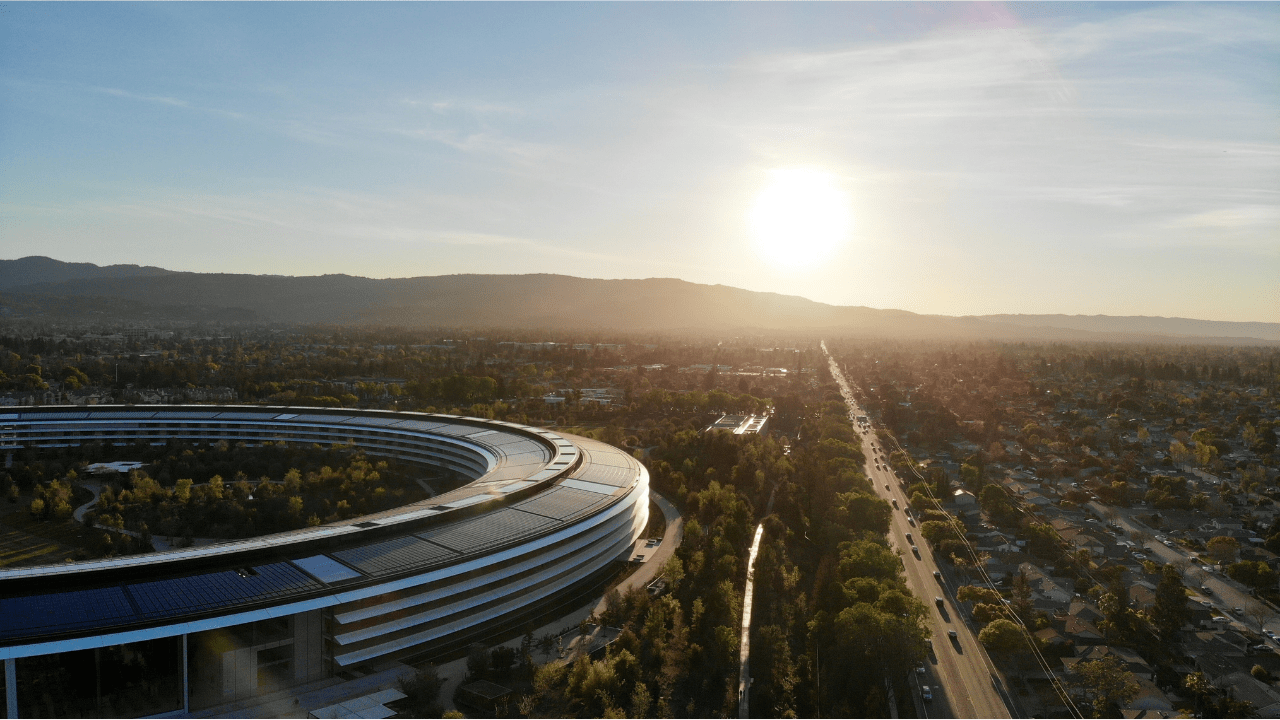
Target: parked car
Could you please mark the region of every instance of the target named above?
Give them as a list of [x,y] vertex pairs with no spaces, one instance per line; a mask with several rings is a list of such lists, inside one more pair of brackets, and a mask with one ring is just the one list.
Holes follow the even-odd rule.
[[1208,596],[1212,596],[1213,594],[1212,590],[1206,585],[1202,585],[1199,590],[1204,594]]

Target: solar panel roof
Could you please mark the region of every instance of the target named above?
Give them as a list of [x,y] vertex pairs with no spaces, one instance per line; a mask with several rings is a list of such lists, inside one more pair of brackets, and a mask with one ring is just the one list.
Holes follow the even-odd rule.
[[421,538],[460,552],[474,552],[485,548],[515,540],[541,528],[557,523],[552,519],[510,508],[506,508],[467,521],[419,534]]
[[616,491],[616,487],[580,480],[571,479],[561,482],[562,486],[591,492],[604,495],[611,495]]
[[206,610],[221,609],[240,604],[288,597],[307,590],[321,590],[324,586],[287,562],[252,567],[253,574],[242,575],[235,571],[223,571],[127,585],[128,591],[136,603],[142,616],[148,619],[173,617]]
[[634,468],[611,467],[590,463],[583,466],[573,473],[571,477],[591,482],[621,487],[630,484],[635,476],[636,472]]
[[42,419],[83,419],[88,416],[88,412],[42,412],[38,413],[32,412],[24,412],[23,419],[37,420]]
[[532,513],[557,520],[563,520],[582,513],[603,501],[599,494],[561,485],[547,492],[512,506],[522,511]]
[[132,618],[135,612],[123,589],[117,586],[112,587],[36,595],[13,598],[0,598],[0,616],[5,620],[0,626],[0,639],[119,624]]
[[318,414],[300,414],[291,419],[294,422],[340,423],[353,419],[351,416],[345,416]]
[[403,422],[403,418],[393,417],[354,417],[342,422],[347,424],[356,425],[388,426]]
[[403,428],[417,430],[430,430],[444,426],[444,423],[436,422],[413,420],[404,420],[396,425],[397,428]]
[[361,577],[360,573],[325,555],[317,555],[305,558],[292,560],[292,564],[302,569],[312,576],[325,583],[329,584]]
[[267,413],[241,412],[224,412],[217,415],[217,419],[224,420],[255,420],[268,421],[272,419],[271,414]]
[[413,536],[409,536],[333,553],[334,556],[366,573],[376,577],[399,572],[410,569],[421,568],[447,561],[458,556],[457,552]]

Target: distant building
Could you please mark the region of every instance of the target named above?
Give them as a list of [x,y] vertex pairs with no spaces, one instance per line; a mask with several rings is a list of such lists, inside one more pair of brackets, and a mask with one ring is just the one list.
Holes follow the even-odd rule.
[[766,434],[770,415],[731,415],[725,414],[706,428],[706,432],[714,430],[727,430],[737,435],[752,434]]

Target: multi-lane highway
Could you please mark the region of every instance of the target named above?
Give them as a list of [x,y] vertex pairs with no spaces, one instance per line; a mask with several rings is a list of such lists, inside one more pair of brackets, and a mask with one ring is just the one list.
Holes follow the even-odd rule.
[[[866,473],[880,495],[896,505],[891,524],[890,540],[902,554],[908,586],[929,608],[928,626],[933,630],[932,651],[925,665],[926,674],[916,676],[911,685],[919,698],[919,686],[930,686],[932,701],[921,702],[927,717],[948,718],[1010,718],[1010,712],[998,688],[1005,687],[973,632],[966,624],[954,596],[955,586],[946,579],[908,513],[910,508],[905,493],[887,464],[887,456],[873,432],[859,428],[867,461]],[[827,353],[832,375],[840,387],[852,417],[865,414],[858,406],[851,389],[823,343],[822,348]],[[955,632],[956,638],[950,638],[950,630]],[[934,599],[942,598],[941,607]],[[907,540],[909,532],[915,543]]]

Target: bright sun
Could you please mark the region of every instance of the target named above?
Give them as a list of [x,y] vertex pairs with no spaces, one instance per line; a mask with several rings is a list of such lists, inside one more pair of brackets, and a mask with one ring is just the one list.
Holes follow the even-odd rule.
[[767,261],[792,268],[811,266],[829,257],[847,237],[851,228],[851,217],[847,194],[840,189],[836,176],[822,170],[801,167],[772,170],[767,183],[757,196],[748,220],[758,253]]

